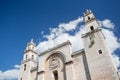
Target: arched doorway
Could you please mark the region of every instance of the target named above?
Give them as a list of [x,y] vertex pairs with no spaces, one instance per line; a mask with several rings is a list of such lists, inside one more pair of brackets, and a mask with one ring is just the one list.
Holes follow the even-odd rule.
[[58,71],[56,70],[53,71],[54,79],[54,80],[58,80],[59,76],[58,78]]
[[47,59],[45,63],[46,68],[45,73],[45,80],[66,80],[66,74],[65,76],[66,71],[65,73],[65,67],[64,63],[65,61],[64,57],[60,54],[59,53],[55,53],[51,55],[50,55]]

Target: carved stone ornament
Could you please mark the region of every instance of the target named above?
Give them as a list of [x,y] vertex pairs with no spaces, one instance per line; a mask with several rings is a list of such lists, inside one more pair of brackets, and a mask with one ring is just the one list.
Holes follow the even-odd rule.
[[58,55],[54,54],[56,55],[52,55],[49,60],[49,68],[52,69],[58,68],[60,63],[59,60],[59,59]]

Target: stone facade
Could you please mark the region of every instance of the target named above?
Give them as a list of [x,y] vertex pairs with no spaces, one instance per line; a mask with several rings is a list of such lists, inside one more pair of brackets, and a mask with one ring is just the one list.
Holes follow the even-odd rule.
[[[70,41],[64,42],[64,43],[50,49],[39,54],[36,54],[35,50],[35,46],[36,46],[32,39],[30,43],[29,42],[26,49],[24,53],[24,57],[22,63],[21,63],[19,80],[120,80],[119,72],[118,72],[116,67],[113,64],[113,62],[111,58],[111,55],[108,48],[106,44],[106,41],[101,29],[100,26],[91,10],[87,10],[85,14],[84,15],[84,21],[85,23],[86,33],[81,35],[83,36],[82,37],[84,45],[84,49],[74,52],[73,53],[71,49],[71,45]],[[39,59],[38,62],[37,64],[37,55]]]

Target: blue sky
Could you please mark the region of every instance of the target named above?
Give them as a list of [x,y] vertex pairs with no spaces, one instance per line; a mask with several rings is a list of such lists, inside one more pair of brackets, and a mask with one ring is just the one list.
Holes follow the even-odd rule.
[[[74,20],[83,15],[83,12],[87,11],[85,10],[87,9],[91,9],[94,13],[97,18],[97,19],[101,20],[108,19],[112,21],[112,24],[113,22],[115,26],[113,31],[116,37],[120,38],[120,14],[119,4],[120,2],[119,0],[87,0],[89,1],[83,0],[0,0],[0,42],[1,46],[0,51],[0,71],[4,71],[15,68],[14,67],[14,65],[18,64],[19,65],[23,57],[23,53],[25,49],[26,45],[30,40],[32,37],[37,44],[41,41],[42,41],[46,40],[41,33],[43,31],[44,31],[44,35],[50,34],[50,32],[49,27],[54,28],[60,24],[61,23],[67,23],[70,21]],[[120,49],[116,49],[118,50],[114,53],[118,55],[119,57],[120,55]]]

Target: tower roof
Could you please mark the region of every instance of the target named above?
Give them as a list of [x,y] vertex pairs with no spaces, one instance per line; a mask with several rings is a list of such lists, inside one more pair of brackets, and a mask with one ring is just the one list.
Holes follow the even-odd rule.
[[31,41],[28,43],[24,52],[26,53],[28,51],[33,51],[34,53],[36,45],[33,40],[32,38]]
[[27,45],[27,46],[32,45],[36,46],[36,44],[34,42],[33,37],[31,40]]

